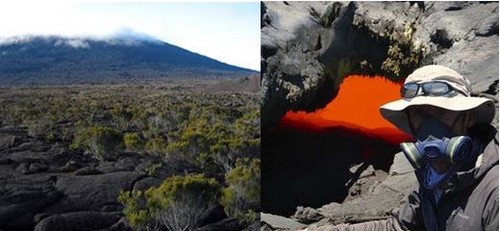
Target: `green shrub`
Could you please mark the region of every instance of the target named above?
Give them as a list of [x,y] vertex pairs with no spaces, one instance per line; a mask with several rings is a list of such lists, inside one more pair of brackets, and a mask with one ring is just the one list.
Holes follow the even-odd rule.
[[157,170],[161,168],[164,165],[161,163],[152,163],[152,164],[145,168],[146,173],[150,176],[154,176],[156,174]]
[[146,142],[146,151],[147,151],[154,154],[164,154],[166,151],[168,144],[169,143],[165,140],[159,137],[155,138],[154,138]]
[[148,128],[147,133],[151,136],[160,136],[166,134],[172,130],[174,126],[174,121],[164,118],[164,115],[155,115],[155,113],[151,113],[151,114],[147,119],[147,124],[146,122]]
[[257,211],[259,210],[260,196],[260,160],[256,158],[252,159],[245,158],[237,160],[235,168],[227,173],[226,173],[225,177],[228,187],[224,188],[220,203],[224,205],[226,213],[241,220],[242,221],[247,224],[251,223],[257,219]]
[[165,227],[172,231],[191,230],[197,227],[202,216],[217,203],[220,193],[220,188],[215,179],[208,179],[202,174],[195,174],[197,175],[175,176],[168,178],[159,186],[148,189],[145,193],[139,192],[122,192],[118,198],[118,201],[124,204],[124,208],[123,213],[133,228],[141,230],[158,226]]
[[123,137],[123,141],[126,149],[129,150],[138,150],[142,148],[143,144],[143,143],[140,137],[137,133],[126,133]]
[[45,139],[47,141],[52,142],[56,140],[55,134],[52,132],[50,132],[46,134]]
[[202,119],[194,120],[189,123],[186,128],[184,128],[176,138],[168,145],[167,150],[168,155],[174,157],[203,168],[205,167],[206,161],[209,156],[210,146],[213,142],[211,136],[211,132],[209,131],[207,122]]
[[121,134],[116,130],[111,128],[99,126],[93,126],[89,128],[84,128],[78,131],[75,135],[75,137],[71,146],[74,149],[81,148],[87,151],[93,155],[95,159],[102,160],[112,157],[110,152],[118,150],[123,149],[123,138]]
[[131,120],[133,116],[132,112],[125,107],[120,103],[116,102],[110,110],[111,115],[116,119]]
[[51,132],[54,128],[54,123],[50,120],[44,117],[37,119],[29,122],[28,129],[28,134],[31,136],[38,138],[45,138],[47,134],[47,133]]
[[145,227],[147,227],[149,222],[150,222],[151,218],[150,210],[144,208],[144,198],[143,200],[144,195],[142,191],[121,191],[117,199],[121,203],[125,206],[124,207],[123,212],[132,228],[136,230],[140,230]]

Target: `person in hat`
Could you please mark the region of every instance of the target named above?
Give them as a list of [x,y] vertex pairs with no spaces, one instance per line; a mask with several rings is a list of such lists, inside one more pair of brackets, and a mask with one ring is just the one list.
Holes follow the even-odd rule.
[[413,136],[413,142],[402,143],[400,146],[409,163],[415,170],[415,174],[419,183],[408,197],[404,205],[400,208],[397,218],[351,225],[333,226],[325,226],[307,230],[474,230],[499,230],[498,169],[498,132],[491,124],[496,112],[494,102],[490,99],[471,96],[471,88],[469,80],[452,69],[438,65],[429,65],[417,69],[407,77],[401,90],[401,99],[381,106],[380,111],[383,117],[401,130]]
[[495,105],[491,99],[471,96],[471,88],[469,80],[452,69],[438,65],[430,65],[419,68],[407,77],[401,92],[402,99],[380,106],[382,116],[403,131],[412,135],[416,141],[401,144],[401,149],[414,169],[419,183],[418,188],[410,195],[406,204],[399,212],[399,224],[407,229],[444,230],[498,230],[498,131],[490,125],[495,115]]

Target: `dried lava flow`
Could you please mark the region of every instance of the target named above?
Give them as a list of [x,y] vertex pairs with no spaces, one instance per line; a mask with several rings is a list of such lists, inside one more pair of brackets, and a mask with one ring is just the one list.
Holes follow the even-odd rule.
[[288,111],[280,122],[280,126],[288,126],[303,129],[309,131],[322,131],[329,128],[336,127],[341,127],[358,131],[366,136],[379,138],[389,143],[394,145],[410,139],[409,135],[400,131],[393,125],[382,117],[379,112],[379,107],[387,102],[399,99],[401,83],[395,83],[381,76],[369,76],[351,75],[344,79],[342,84],[340,85],[337,97],[329,103],[326,107],[311,113],[307,113],[302,111],[296,112]]

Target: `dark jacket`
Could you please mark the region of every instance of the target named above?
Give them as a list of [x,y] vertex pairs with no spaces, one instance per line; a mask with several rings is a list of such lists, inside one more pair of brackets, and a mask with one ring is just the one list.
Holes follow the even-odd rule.
[[472,168],[467,171],[458,172],[452,177],[441,198],[437,204],[434,203],[433,197],[422,188],[419,188],[410,194],[406,203],[401,209],[399,213],[399,224],[403,230],[471,230],[499,230],[498,203],[498,175],[499,171],[498,164],[499,157],[498,142],[498,133],[491,128],[485,135],[483,132],[482,136],[488,136],[489,139],[482,155],[482,160],[480,166]]
[[310,227],[305,230],[310,231],[344,231],[415,230],[439,231],[450,230],[478,231],[480,230],[495,231],[499,230],[499,203],[498,190],[499,180],[498,175],[499,171],[498,164],[499,157],[498,142],[498,135],[497,130],[491,127],[486,130],[480,131],[480,139],[482,143],[487,144],[480,158],[482,158],[480,166],[474,168],[474,162],[468,171],[457,172],[450,181],[438,204],[434,203],[433,196],[426,193],[419,187],[409,195],[405,204],[400,210],[398,218],[354,224],[329,225],[317,227]]

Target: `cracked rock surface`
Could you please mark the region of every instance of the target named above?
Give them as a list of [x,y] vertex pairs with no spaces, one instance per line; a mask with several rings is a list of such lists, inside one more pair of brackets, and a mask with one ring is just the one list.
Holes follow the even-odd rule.
[[[120,191],[130,190],[134,188],[145,189],[159,185],[166,178],[175,174],[184,174],[182,170],[191,171],[187,166],[181,166],[177,163],[165,163],[152,175],[148,175],[147,168],[154,163],[160,161],[158,157],[129,153],[122,153],[117,160],[99,162],[87,156],[73,151],[56,143],[50,143],[29,136],[26,131],[20,128],[0,128],[0,230],[52,230],[108,230],[112,227],[128,227],[115,225],[123,216],[122,211],[123,207],[117,200]],[[113,230],[125,230],[119,228]]]
[[439,64],[449,67],[470,78],[475,94],[493,98],[498,106],[498,2],[333,2],[263,2],[261,10],[261,36],[262,50],[261,54],[262,74],[262,124],[263,128],[275,124],[287,110],[298,110],[313,111],[324,106],[336,96],[339,85],[348,74],[380,74],[394,80],[403,79],[416,68],[428,64]]

